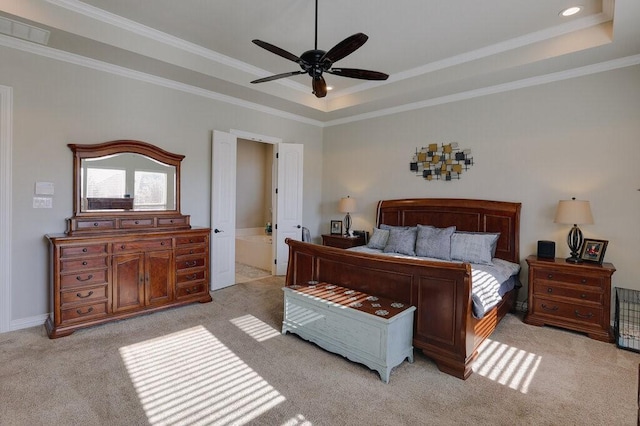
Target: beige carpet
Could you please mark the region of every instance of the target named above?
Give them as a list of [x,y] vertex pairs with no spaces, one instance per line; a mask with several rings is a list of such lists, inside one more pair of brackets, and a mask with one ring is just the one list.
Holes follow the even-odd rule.
[[415,363],[404,363],[392,371],[389,385],[382,382],[374,371],[323,350],[290,334],[284,336],[279,333],[282,316],[282,277],[270,277],[213,292],[213,303],[189,306],[79,331],[68,337],[49,341],[42,326],[0,335],[0,425],[227,425],[446,425],[450,424],[535,425],[636,425],[637,372],[640,355],[563,330],[525,325],[518,316],[508,315],[491,338],[474,367],[475,373],[465,382],[439,372],[431,361],[417,352]]

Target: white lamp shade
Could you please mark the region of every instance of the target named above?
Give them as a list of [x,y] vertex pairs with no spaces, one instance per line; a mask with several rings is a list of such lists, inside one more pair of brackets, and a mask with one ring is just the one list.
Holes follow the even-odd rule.
[[339,203],[339,211],[343,213],[349,213],[356,212],[356,203],[355,199],[348,197],[344,198],[341,198],[340,202]]
[[566,224],[592,224],[594,223],[589,201],[579,200],[572,199],[574,200],[560,200],[558,204],[554,221],[555,223]]

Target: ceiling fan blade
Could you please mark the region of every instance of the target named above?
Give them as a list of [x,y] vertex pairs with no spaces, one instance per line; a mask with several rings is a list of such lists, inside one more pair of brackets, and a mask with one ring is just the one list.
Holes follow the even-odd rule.
[[307,72],[301,70],[299,71],[294,71],[270,76],[251,81],[252,84],[271,81],[295,75],[304,74]]
[[346,38],[340,42],[328,51],[319,62],[322,63],[326,59],[334,63],[352,53],[364,44],[368,40],[368,36],[363,33],[358,33]]
[[297,56],[276,46],[266,42],[256,39],[252,40],[252,42],[257,45],[267,50],[284,58],[292,61],[297,63],[301,63],[301,59]]
[[326,96],[327,92],[327,88],[326,83],[323,77],[321,76],[316,76],[318,77],[314,77],[312,81],[313,93],[317,98],[322,98]]
[[385,73],[374,71],[360,69],[344,68],[333,68],[324,72],[339,76],[359,79],[368,80],[386,80],[389,76]]

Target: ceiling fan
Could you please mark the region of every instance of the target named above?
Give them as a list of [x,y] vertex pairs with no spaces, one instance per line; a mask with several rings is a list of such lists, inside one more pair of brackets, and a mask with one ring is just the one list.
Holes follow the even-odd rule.
[[272,44],[256,39],[252,40],[253,43],[284,58],[300,64],[301,70],[283,73],[251,81],[251,83],[260,83],[302,74],[309,74],[312,78],[312,93],[319,98],[325,97],[327,93],[327,86],[323,76],[324,72],[338,76],[368,80],[386,80],[388,75],[381,72],[350,68],[332,68],[334,63],[352,53],[364,44],[369,37],[362,33],[357,33],[343,40],[328,51],[319,50],[317,46],[318,32],[318,0],[315,1],[315,46],[313,50],[306,51],[299,57]]

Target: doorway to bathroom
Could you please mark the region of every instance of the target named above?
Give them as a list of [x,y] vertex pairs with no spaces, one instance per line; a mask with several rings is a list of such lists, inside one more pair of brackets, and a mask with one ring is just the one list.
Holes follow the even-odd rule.
[[273,254],[272,228],[273,224],[273,194],[274,190],[273,175],[273,154],[274,144],[238,138],[237,142],[236,179],[236,239],[235,243],[236,283],[246,282],[272,276]]

